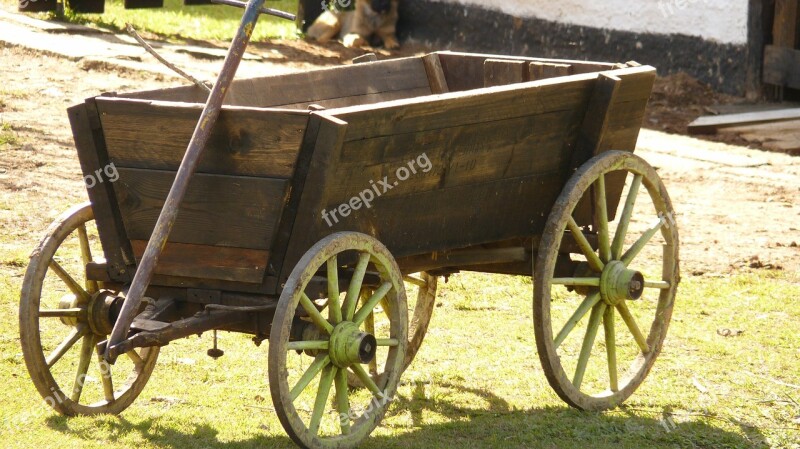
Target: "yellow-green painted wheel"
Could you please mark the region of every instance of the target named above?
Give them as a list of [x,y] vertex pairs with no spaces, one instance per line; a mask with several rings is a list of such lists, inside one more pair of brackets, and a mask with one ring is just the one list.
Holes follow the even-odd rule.
[[679,280],[678,231],[673,208],[665,187],[655,170],[639,157],[627,152],[609,151],[597,156],[584,164],[569,180],[551,211],[540,244],[534,271],[534,323],[539,356],[549,383],[562,399],[575,408],[590,410],[604,410],[622,403],[640,386],[652,367],[660,351],[669,325]]
[[[355,447],[375,429],[388,409],[396,392],[405,359],[408,332],[406,295],[402,275],[395,261],[387,249],[372,237],[360,233],[346,232],[331,235],[314,245],[300,260],[285,283],[273,321],[269,342],[269,375],[271,396],[278,416],[287,433],[300,446],[311,449]],[[353,390],[348,387],[348,375],[356,376],[366,388]],[[374,378],[368,372],[370,365],[377,367],[384,375]]]

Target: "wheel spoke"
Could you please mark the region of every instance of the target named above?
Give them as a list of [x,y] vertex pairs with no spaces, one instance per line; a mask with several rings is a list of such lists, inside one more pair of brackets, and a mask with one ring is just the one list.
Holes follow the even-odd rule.
[[645,288],[664,289],[669,289],[671,285],[670,282],[666,281],[645,281],[644,286]]
[[105,361],[102,351],[101,353],[99,349],[96,351],[98,364],[100,371],[100,376],[103,388],[104,396],[107,403],[112,403],[115,399],[111,365]]
[[364,369],[360,364],[355,364],[350,367],[354,373],[361,381],[373,394],[376,397],[380,399],[383,397],[383,393],[370,376]]
[[89,293],[80,286],[55,260],[51,260],[49,266],[66,285],[70,291],[78,297],[83,302],[88,302],[90,298]]
[[343,306],[344,319],[348,320],[352,319],[357,303],[363,282],[364,276],[371,257],[370,253],[361,253],[357,264],[351,279]]
[[288,343],[286,347],[288,351],[295,350],[303,351],[304,350],[329,350],[329,341],[294,341]]
[[428,283],[424,280],[413,276],[404,276],[404,281],[412,284],[417,286],[421,288],[426,288]]
[[45,309],[39,311],[39,318],[78,318],[86,310],[79,308],[71,308],[67,309]]
[[573,218],[569,215],[567,225],[573,237],[587,259],[587,261],[592,269],[597,272],[603,272],[604,264],[597,255],[584,235],[582,231]]
[[87,328],[85,324],[80,324],[72,329],[72,330],[65,340],[46,358],[47,367],[50,368],[61,359],[72,346],[82,337],[87,333]]
[[346,435],[350,433],[350,408],[348,395],[347,370],[345,369],[337,369],[335,376],[335,386],[337,410],[342,434]]
[[600,322],[606,307],[606,303],[602,302],[596,305],[592,310],[586,332],[581,349],[573,380],[573,383],[576,389],[580,389],[591,352],[599,327]]
[[612,259],[617,260],[620,258],[631,217],[638,194],[639,189],[642,181],[642,175],[635,175],[628,193],[622,214],[619,221],[613,242],[611,246],[611,255]]
[[617,308],[623,320],[629,329],[639,347],[646,355],[650,350],[645,337],[640,330],[628,308],[624,301],[617,304]]
[[666,223],[666,219],[660,218],[658,222],[652,226],[628,249],[620,259],[624,264],[627,267],[631,262],[647,244],[653,237]]
[[613,392],[617,392],[619,388],[618,385],[618,379],[616,355],[615,327],[614,324],[615,316],[613,307],[607,307],[603,316],[603,320],[607,357],[609,373],[610,390]]
[[302,293],[300,300],[300,304],[309,316],[314,324],[321,329],[325,331],[329,334],[333,331],[333,326],[324,318],[315,305],[305,293]]
[[600,283],[600,278],[593,277],[591,278],[553,278],[550,283],[554,285],[577,286],[599,287]]
[[327,262],[327,273],[328,289],[329,307],[330,313],[329,318],[332,320],[333,324],[337,324],[342,321],[342,313],[339,295],[338,272],[338,265],[337,256],[333,255]]
[[[85,223],[77,227],[84,269],[84,271],[88,263],[92,262],[92,255]],[[87,277],[85,285],[87,290],[91,293],[95,293],[99,290],[97,282],[89,279]]]
[[391,339],[376,339],[376,346],[381,347],[395,347],[399,345],[399,340],[397,339],[393,339],[389,338]]
[[135,350],[132,350],[125,353],[134,364],[137,371],[138,372],[142,366],[144,362],[144,361],[141,357]]
[[307,369],[290,392],[291,400],[294,401],[303,391],[308,385],[330,362],[330,357],[327,355],[318,355],[312,363]]
[[330,365],[324,368],[317,393],[309,427],[310,432],[314,435],[318,434],[320,423],[328,400],[336,369],[334,366]]
[[558,334],[554,340],[554,347],[558,348],[563,342],[581,319],[601,300],[600,292],[594,292],[586,297]]
[[601,260],[605,263],[610,261],[611,250],[609,240],[608,217],[608,212],[606,199],[605,178],[605,174],[600,174],[595,183],[594,195],[595,197],[595,205],[598,230],[598,243]]
[[392,282],[384,282],[365,302],[363,306],[353,318],[353,322],[357,325],[360,325],[370,314],[371,316],[373,310],[377,305],[393,287]]
[[94,334],[88,334],[83,337],[83,339],[78,367],[71,395],[71,400],[74,402],[79,403],[83,388],[94,351],[95,342],[96,340]]

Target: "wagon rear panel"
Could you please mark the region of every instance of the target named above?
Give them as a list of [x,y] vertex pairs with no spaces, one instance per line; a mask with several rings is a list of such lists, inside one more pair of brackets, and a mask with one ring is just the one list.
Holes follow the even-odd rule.
[[[397,258],[539,235],[554,202],[572,169],[598,152],[613,149],[633,151],[655,74],[652,68],[646,67],[609,71],[619,78],[619,87],[607,108],[607,120],[598,136],[591,136],[595,113],[591,105],[597,102],[598,74],[587,74],[530,83],[368,106],[331,110],[318,115],[321,137],[317,141],[306,180],[284,266],[282,276],[314,241],[334,231],[352,230],[371,234],[387,245]],[[322,211],[332,212],[385,178],[393,185],[367,208],[363,206],[328,226]],[[397,179],[397,170],[423,155],[428,157],[432,168],[426,173],[419,171],[403,181]],[[609,182],[609,194],[618,197],[623,186],[621,182]],[[581,156],[575,148],[591,148],[589,153]],[[617,202],[610,202],[612,217]]]
[[[226,105],[241,107],[272,107],[286,109],[305,109],[312,104],[328,108],[351,106],[428,95],[432,93],[422,58],[415,57],[382,61],[378,63],[349,65],[317,70],[233,81],[225,100]],[[183,86],[175,88],[124,94],[126,98],[196,103],[205,103],[208,93],[195,86]]]
[[[272,247],[294,166],[308,119],[307,112],[237,108],[223,111],[188,189],[177,220],[156,270],[157,277],[153,284],[198,287],[228,282],[227,289],[258,291],[263,284]],[[95,143],[102,146],[99,167],[112,167],[119,179],[108,180],[110,212],[122,224],[115,229],[101,227],[101,238],[121,240],[126,266],[140,259],[171,186],[202,109],[200,105],[99,97],[88,102],[96,106],[99,128]],[[92,173],[91,167],[86,166],[83,173]],[[98,216],[98,221],[109,221]]]

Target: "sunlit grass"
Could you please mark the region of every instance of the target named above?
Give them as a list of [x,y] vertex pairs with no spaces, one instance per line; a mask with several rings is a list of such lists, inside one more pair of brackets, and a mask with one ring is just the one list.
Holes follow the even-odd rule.
[[[130,23],[138,30],[156,34],[165,37],[177,39],[218,40],[228,41],[233,37],[241,19],[242,9],[229,6],[219,5],[184,6],[182,0],[164,0],[164,8],[140,9],[125,9],[122,0],[106,0],[104,14],[78,14],[66,9],[66,20],[78,23],[89,23],[117,30],[124,30],[126,23]],[[261,40],[269,38],[292,38],[296,36],[297,30],[294,22],[269,16],[261,16],[253,34],[253,40]],[[290,0],[269,0],[266,6],[294,13],[297,9],[297,2]],[[1,0],[4,4],[15,7],[17,2],[13,0]]]
[[[388,416],[363,447],[505,448],[510,447],[608,448],[675,447],[732,448],[770,447],[794,448],[798,440],[800,344],[795,331],[800,318],[800,283],[795,273],[753,272],[722,278],[688,278],[682,283],[671,328],[662,355],[649,377],[624,407],[602,413],[577,412],[566,407],[550,389],[540,367],[532,331],[530,278],[458,273],[442,284],[428,337],[414,363],[406,373]],[[219,341],[226,355],[216,362],[204,354],[211,344],[210,334],[179,341],[164,348],[152,380],[136,403],[120,417],[62,418],[43,407],[29,380],[22,361],[16,326],[16,308],[22,269],[13,257],[6,261],[0,283],[0,375],[7,380],[0,402],[7,448],[47,447],[56,440],[60,448],[95,447],[114,448],[197,447],[220,448],[292,447],[272,409],[267,378],[267,342],[256,348],[246,336],[223,333]],[[739,337],[721,337],[719,329],[743,330]]]

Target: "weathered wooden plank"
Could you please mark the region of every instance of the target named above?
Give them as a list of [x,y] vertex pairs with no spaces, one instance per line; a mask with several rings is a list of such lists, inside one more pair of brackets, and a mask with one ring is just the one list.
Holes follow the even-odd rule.
[[397,171],[413,166],[415,170],[407,181],[399,183],[383,195],[397,196],[457,185],[479,183],[502,178],[511,178],[562,169],[571,152],[582,116],[582,105],[578,104],[575,108],[537,115],[470,125],[345,142],[334,175],[338,181],[326,189],[332,197],[347,198],[370,187],[369,181],[381,180],[385,177],[392,182],[398,178]]
[[800,50],[796,50],[775,46],[768,45],[765,49],[763,79],[765,83],[797,89],[800,89]]
[[[565,80],[553,79],[519,85],[501,86],[469,92],[459,92],[436,98],[418,98],[381,104],[329,110],[330,114],[334,115],[349,123],[347,141],[404,133],[409,133],[498,120],[502,120],[554,111],[571,109],[589,96],[599,74],[574,75]],[[618,99],[618,103],[646,101],[649,96],[656,71],[651,66],[622,69],[608,72],[622,79],[626,84]]]
[[[258,283],[262,281],[268,257],[268,251],[227,247],[173,243],[168,243],[161,254],[155,273],[160,275],[254,283]],[[131,242],[137,262],[141,259],[148,242],[144,240],[132,240]]]
[[791,109],[785,109],[759,112],[700,117],[689,125],[689,130],[690,134],[701,134],[714,133],[721,129],[734,127],[738,127],[763,123],[770,123],[800,119],[800,108],[795,108]]
[[542,62],[531,62],[529,65],[529,80],[540,80],[563,76],[568,76],[573,74],[573,65],[569,64]]
[[573,65],[574,74],[590,73],[615,69],[617,64],[583,61],[562,60],[541,58],[535,58],[463,53],[445,51],[438,52],[445,74],[446,79],[451,92],[464,91],[484,87],[483,68],[484,61],[490,58],[536,62],[567,64]]
[[281,108],[292,109],[307,109],[312,105],[317,105],[327,109],[372,104],[382,102],[416,97],[430,95],[432,90],[429,87],[426,86],[417,88],[353,96],[312,101],[280,106]]
[[[198,173],[207,173],[287,178],[291,175],[309,112],[224,108],[213,131],[209,143],[199,162]],[[103,98],[97,101],[110,160],[120,167],[166,170],[177,170],[185,152],[202,110],[202,105],[177,104],[110,98]]]
[[[339,98],[357,96],[375,93],[409,90],[429,86],[424,65],[420,57],[411,57],[364,64],[349,65],[317,70],[234,81],[226,97],[226,104],[230,105],[260,107],[275,107],[303,103],[310,103]],[[129,98],[199,103],[204,103],[208,95],[192,85],[175,88],[140,92],[124,95]]]
[[800,7],[800,0],[776,0],[775,5],[775,12],[773,30],[773,45],[780,47],[785,47],[791,49],[796,49],[798,45],[798,34],[800,31],[800,14],[798,14]]
[[[282,210],[288,181],[278,179],[202,174],[197,173],[191,180],[176,223],[170,235],[170,242],[268,250],[272,244],[278,219]],[[175,172],[126,168],[119,168],[120,179],[115,183],[119,205],[129,238],[133,240],[148,240],[175,177]]]
[[519,61],[500,59],[486,59],[484,62],[484,87],[492,87],[513,84],[528,81],[528,70],[526,61]]
[[437,94],[448,93],[449,90],[442,65],[438,54],[432,53],[422,57],[422,60],[425,67],[429,83],[431,94]]
[[[113,184],[107,179],[102,183],[97,182],[90,188],[86,189],[91,202],[105,258],[108,263],[109,275],[114,281],[127,282],[132,278],[132,268],[135,264],[118,206]],[[105,149],[103,131],[100,126],[94,99],[88,99],[85,103],[68,108],[68,114],[79,159],[84,176],[92,176],[98,182],[96,173],[103,173],[109,165],[108,156]]]

